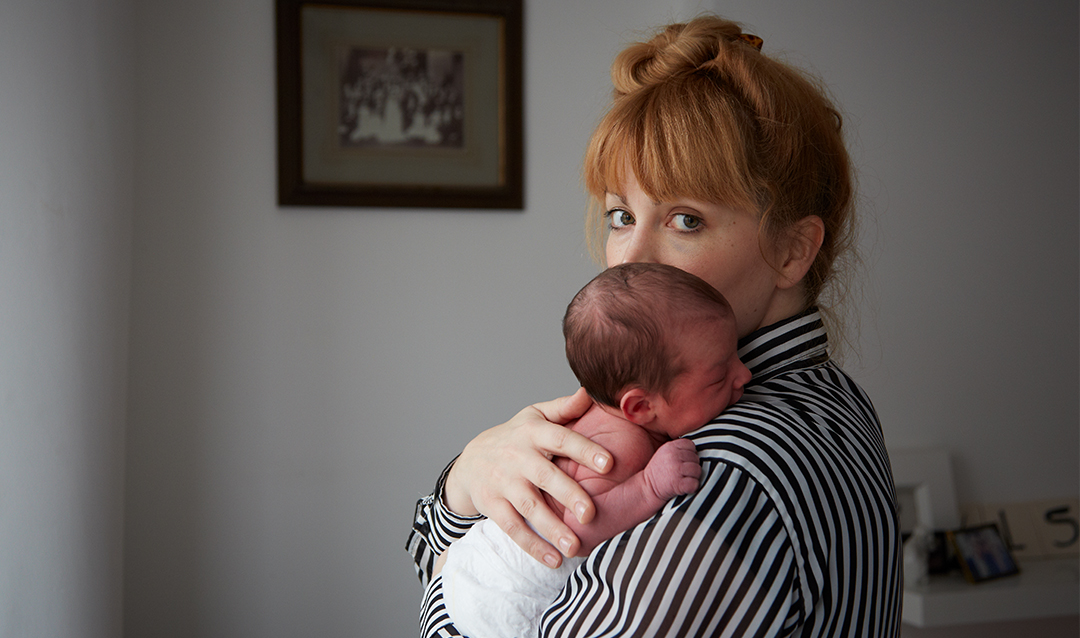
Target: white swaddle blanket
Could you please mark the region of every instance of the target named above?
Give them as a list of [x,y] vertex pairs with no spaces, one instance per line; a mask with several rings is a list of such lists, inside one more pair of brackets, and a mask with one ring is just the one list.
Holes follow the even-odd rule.
[[569,576],[585,558],[566,558],[558,569],[552,569],[532,558],[519,547],[493,521],[485,520],[473,526],[465,536],[452,544],[442,570],[443,594],[448,613],[458,631],[471,638],[533,638],[536,634],[541,615],[563,588]]

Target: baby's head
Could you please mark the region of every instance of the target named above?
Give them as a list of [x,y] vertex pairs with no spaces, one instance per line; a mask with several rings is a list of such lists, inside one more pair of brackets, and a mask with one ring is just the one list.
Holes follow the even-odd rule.
[[630,263],[608,268],[580,290],[568,307],[563,323],[568,361],[578,380],[598,404],[619,410],[626,419],[675,439],[703,425],[740,398],[751,373],[737,357],[737,336],[734,314],[724,297],[704,280],[677,268],[660,264]]

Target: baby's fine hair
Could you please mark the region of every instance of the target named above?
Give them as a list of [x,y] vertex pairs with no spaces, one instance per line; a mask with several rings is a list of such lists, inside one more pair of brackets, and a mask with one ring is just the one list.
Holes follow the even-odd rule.
[[580,290],[568,306],[563,322],[567,359],[575,375],[591,397],[598,403],[618,407],[623,392],[635,386],[666,397],[673,381],[685,370],[678,346],[679,333],[699,324],[735,319],[731,307],[721,293],[699,277],[672,266],[648,263],[629,263],[608,268]]

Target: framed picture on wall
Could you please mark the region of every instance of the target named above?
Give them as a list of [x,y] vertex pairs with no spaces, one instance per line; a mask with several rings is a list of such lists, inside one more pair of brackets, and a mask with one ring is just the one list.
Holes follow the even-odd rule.
[[522,0],[276,0],[278,157],[278,203],[285,206],[484,208],[519,209],[523,207],[522,63]]

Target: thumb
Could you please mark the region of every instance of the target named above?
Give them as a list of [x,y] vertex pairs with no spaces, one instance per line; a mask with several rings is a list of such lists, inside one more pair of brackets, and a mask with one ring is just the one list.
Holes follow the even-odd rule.
[[553,423],[564,425],[579,418],[586,413],[593,402],[583,387],[579,389],[573,395],[535,404],[535,408],[539,410],[546,420]]

